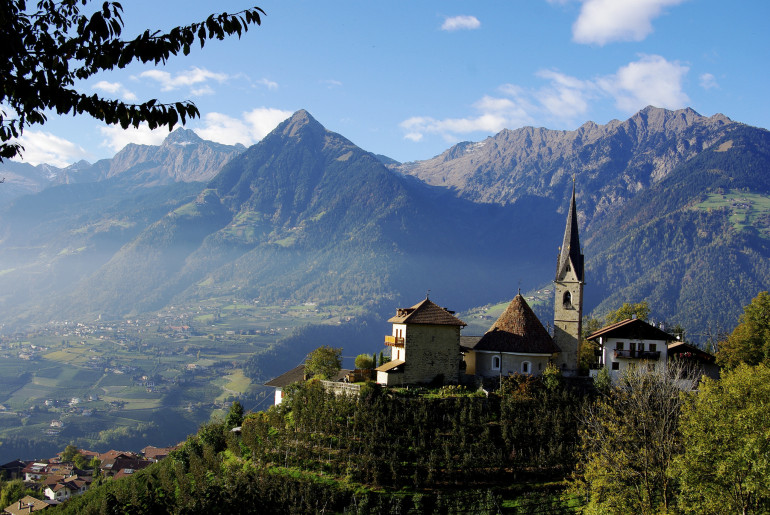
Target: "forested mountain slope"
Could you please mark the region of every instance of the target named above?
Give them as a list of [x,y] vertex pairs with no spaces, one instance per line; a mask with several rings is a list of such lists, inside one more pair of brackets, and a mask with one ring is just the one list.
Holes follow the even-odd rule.
[[[649,107],[623,122],[587,123],[574,132],[529,128],[504,131],[480,143],[463,143],[428,161],[400,164],[362,150],[341,135],[328,131],[305,111],[299,111],[254,146],[234,157],[240,150],[202,141],[188,131],[176,131],[159,147],[128,146],[113,159],[90,166],[82,164],[60,177],[77,175],[78,181],[14,200],[0,210],[0,304],[7,324],[37,323],[69,317],[122,316],[215,297],[365,305],[411,305],[431,289],[441,303],[458,310],[510,299],[519,286],[525,290],[551,281],[574,176],[587,271],[586,312],[600,314],[625,302],[649,301],[654,316],[700,331],[732,328],[742,307],[759,291],[769,289],[770,192],[768,188],[770,133],[716,115],[706,118],[689,109],[670,111]],[[217,174],[214,168],[230,158]]]

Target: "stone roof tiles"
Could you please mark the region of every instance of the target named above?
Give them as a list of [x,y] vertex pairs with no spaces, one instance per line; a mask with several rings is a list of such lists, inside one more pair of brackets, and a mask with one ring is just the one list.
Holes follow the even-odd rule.
[[543,326],[522,295],[518,294],[509,304],[506,309],[492,326],[471,348],[477,351],[485,351],[515,353],[553,354],[561,351]]
[[454,316],[454,312],[439,306],[427,298],[419,303],[409,308],[399,308],[396,315],[388,320],[389,323],[408,324],[441,325],[465,326],[467,324],[458,318]]

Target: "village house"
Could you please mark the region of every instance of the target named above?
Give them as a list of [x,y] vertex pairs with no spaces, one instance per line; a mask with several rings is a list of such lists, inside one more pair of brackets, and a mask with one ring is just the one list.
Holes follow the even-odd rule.
[[[687,368],[686,372],[695,376],[707,375],[714,378],[719,377],[719,368],[714,362],[714,356],[691,345],[677,340],[674,336],[651,324],[635,318],[631,318],[607,326],[589,335],[587,339],[596,342],[599,348],[599,367],[605,367],[609,370],[611,379],[615,380],[633,366],[644,366],[650,369],[666,366],[673,361],[681,363]],[[593,370],[591,375],[596,375],[599,371]]]
[[90,486],[92,481],[91,477],[75,475],[70,476],[58,475],[49,475],[44,481],[45,488],[44,494],[48,499],[61,502],[68,500],[71,497],[79,495],[87,491]]
[[631,318],[609,325],[589,335],[586,339],[597,342],[599,349],[599,366],[608,368],[610,376],[614,379],[625,373],[630,367],[642,365],[653,369],[666,363],[668,343],[676,340],[673,336],[657,327],[639,319]]
[[423,301],[409,308],[399,308],[395,317],[388,320],[392,325],[392,334],[385,337],[385,344],[391,347],[391,361],[376,368],[377,383],[389,386],[422,383],[458,384],[461,364],[460,331],[466,324],[450,311],[435,304],[427,297]]

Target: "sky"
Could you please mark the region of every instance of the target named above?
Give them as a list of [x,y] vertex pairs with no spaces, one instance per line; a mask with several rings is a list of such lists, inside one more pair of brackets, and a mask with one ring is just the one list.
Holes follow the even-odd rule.
[[[193,100],[202,115],[185,125],[203,138],[223,143],[253,145],[294,112],[303,108],[328,129],[341,134],[363,149],[404,162],[429,159],[461,141],[480,141],[502,130],[530,126],[572,131],[587,121],[605,124],[613,119],[624,120],[648,105],[671,109],[690,107],[705,116],[721,113],[736,121],[770,129],[770,29],[770,3],[766,0],[601,0],[419,1],[265,0],[258,4],[266,13],[260,26],[254,26],[242,36],[196,46],[188,56],[173,56],[164,66],[134,64],[124,69],[101,73],[76,85],[81,91],[133,103],[155,98],[162,102]],[[128,143],[161,144],[169,129],[120,129],[83,116],[49,115],[47,123],[26,129],[22,138],[25,163],[64,166],[83,159],[91,162],[112,156]],[[123,38],[132,38],[147,29],[164,30],[202,20],[214,12],[237,12],[252,5],[236,0],[212,2],[125,0]]]

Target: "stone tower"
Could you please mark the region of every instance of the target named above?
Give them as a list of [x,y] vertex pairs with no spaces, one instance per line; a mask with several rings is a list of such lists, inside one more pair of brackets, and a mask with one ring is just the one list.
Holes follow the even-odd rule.
[[559,252],[555,279],[554,322],[554,330],[553,339],[561,351],[557,360],[557,364],[565,375],[575,375],[577,371],[577,356],[582,324],[583,293],[584,279],[584,258],[580,246],[575,195],[575,185],[573,180],[573,187],[570,205],[568,212],[563,242]]

